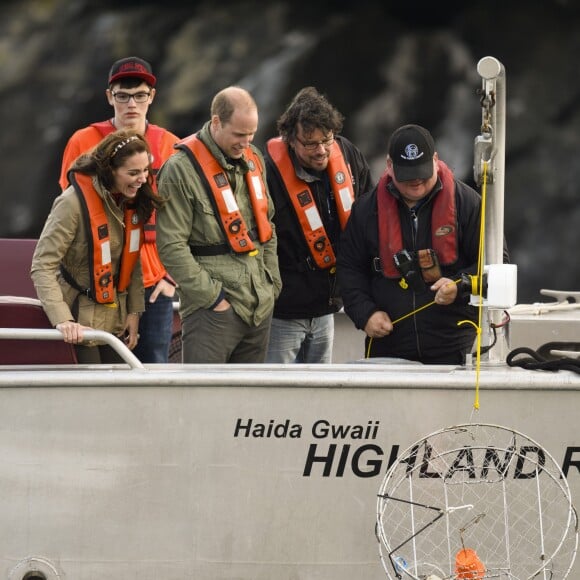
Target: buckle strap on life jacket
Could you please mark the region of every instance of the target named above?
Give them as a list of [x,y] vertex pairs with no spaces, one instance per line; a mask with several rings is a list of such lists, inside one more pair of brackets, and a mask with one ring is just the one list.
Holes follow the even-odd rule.
[[189,245],[190,250],[191,254],[195,257],[200,256],[212,256],[223,255],[232,253],[232,249],[230,245],[226,243],[221,244],[206,246]]
[[[232,248],[228,243],[217,244],[206,246],[189,244],[190,250],[193,256],[215,256],[219,255],[232,254]],[[255,227],[254,229],[248,231],[248,235],[254,242],[257,238],[257,231]]]
[[[255,246],[249,234],[249,230],[239,208],[225,172],[207,147],[195,134],[177,143],[175,147],[184,150],[204,181],[217,218],[231,250],[237,253],[247,253],[255,250]],[[262,176],[261,163],[257,156],[249,146],[244,152],[249,169],[245,176],[253,213],[257,228],[259,241],[264,244],[272,238],[273,232],[268,215],[268,201],[267,190]]]
[[70,273],[64,266],[61,262],[60,267],[60,272],[66,282],[73,288],[82,294],[92,299],[91,292],[90,288],[84,288],[80,286]]

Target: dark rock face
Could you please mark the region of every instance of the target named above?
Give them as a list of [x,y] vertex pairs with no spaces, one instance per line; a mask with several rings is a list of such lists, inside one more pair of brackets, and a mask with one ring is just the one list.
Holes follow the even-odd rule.
[[108,70],[115,59],[134,54],[150,60],[158,77],[158,93],[149,118],[183,137],[197,130],[207,118],[212,95],[227,85],[238,84],[252,91],[260,108],[260,129],[255,141],[260,148],[275,131],[275,121],[295,93],[305,85],[315,85],[347,116],[343,133],[363,150],[378,178],[384,167],[386,142],[392,129],[411,121],[427,126],[434,134],[439,154],[461,179],[473,185],[473,140],[482,128],[477,63],[483,56],[494,56],[505,65],[507,84],[507,122],[505,194],[505,230],[513,263],[518,264],[518,301],[540,300],[539,288],[580,290],[580,271],[575,260],[562,260],[578,247],[580,159],[580,9],[576,3],[552,0],[502,3],[448,3],[426,9],[410,3],[397,4],[376,0],[320,2],[243,1],[214,3],[205,1],[187,3],[129,2],[51,1],[24,0],[0,7],[1,66],[0,103],[3,188],[0,193],[0,237],[37,237],[59,188],[57,183],[64,144],[75,129],[112,115],[104,94]]

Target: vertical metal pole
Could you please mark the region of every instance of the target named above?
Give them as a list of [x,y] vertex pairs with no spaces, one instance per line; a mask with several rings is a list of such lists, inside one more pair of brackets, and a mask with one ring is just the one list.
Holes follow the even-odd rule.
[[483,100],[482,119],[482,131],[489,124],[491,128],[492,150],[491,163],[488,169],[491,179],[488,178],[486,215],[485,264],[503,264],[504,212],[505,152],[506,120],[506,105],[505,72],[503,65],[493,57],[484,57],[479,61],[477,69],[482,79]]
[[[482,134],[476,138],[474,172],[476,182],[482,185],[483,162],[487,161],[487,167],[484,257],[484,264],[503,264],[504,227],[505,142],[506,130],[506,93],[505,70],[502,64],[496,58],[487,56],[481,59],[477,66],[478,73],[482,78]],[[504,363],[509,351],[508,337],[505,327],[496,328],[496,343],[488,352],[488,362]],[[487,315],[488,328],[481,331],[490,335],[488,344],[492,342],[491,325],[501,325],[504,311],[490,308]]]

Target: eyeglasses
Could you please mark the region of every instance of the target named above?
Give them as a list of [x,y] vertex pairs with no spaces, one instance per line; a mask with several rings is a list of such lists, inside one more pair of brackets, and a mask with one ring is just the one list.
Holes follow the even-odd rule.
[[132,97],[136,103],[142,103],[146,102],[149,98],[151,94],[150,92],[140,92],[132,94],[133,93],[119,92],[111,92],[112,95],[116,102],[121,103],[128,103]]
[[321,144],[325,148],[332,146],[335,141],[334,135],[333,136],[321,141],[311,142],[305,142],[300,139],[297,136],[296,139],[306,150],[311,151],[315,151]]

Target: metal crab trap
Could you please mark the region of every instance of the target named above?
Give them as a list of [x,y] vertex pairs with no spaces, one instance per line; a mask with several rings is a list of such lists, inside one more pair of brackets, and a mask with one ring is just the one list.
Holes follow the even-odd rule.
[[383,566],[389,579],[440,580],[480,580],[493,578],[503,580],[558,580],[567,578],[576,556],[578,541],[577,515],[571,500],[568,484],[557,463],[539,444],[513,429],[489,424],[466,424],[443,429],[427,436],[410,446],[388,470],[378,493],[376,531]]

